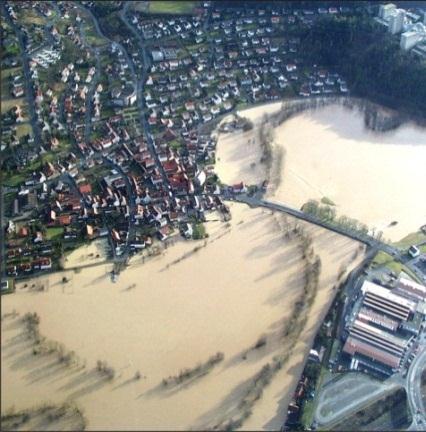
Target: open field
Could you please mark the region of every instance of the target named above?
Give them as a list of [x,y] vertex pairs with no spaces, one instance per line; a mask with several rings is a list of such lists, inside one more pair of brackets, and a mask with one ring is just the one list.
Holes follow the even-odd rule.
[[[403,125],[395,131],[381,134],[364,129],[362,114],[336,105],[332,105],[316,110],[307,111],[291,118],[275,129],[274,150],[281,149],[284,157],[272,181],[275,186],[269,193],[268,198],[299,208],[310,199],[329,198],[336,204],[337,215],[345,215],[359,220],[372,228],[383,231],[384,237],[396,241],[419,228],[425,222],[426,210],[426,201],[421,199],[421,185],[426,184],[426,172],[423,167],[426,156],[426,131],[410,124]],[[266,178],[265,165],[259,162],[262,154],[259,144],[259,128],[255,127],[252,131],[221,134],[218,142],[216,171],[223,182],[233,184],[243,180],[247,183],[258,183]],[[239,113],[259,124],[265,112],[279,109],[279,103],[268,106],[260,106]],[[399,222],[390,228],[389,224],[394,221]]]
[[192,10],[199,5],[199,1],[159,1],[150,1],[149,4],[148,12],[154,14],[175,14],[173,15],[182,14],[190,14],[194,11]]
[[[66,271],[42,277],[37,284],[47,287],[44,291],[35,291],[18,283],[16,293],[2,298],[2,413],[13,405],[17,411],[34,406],[35,401],[58,404],[71,400],[83,409],[89,429],[106,430],[166,429],[181,430],[210,428],[237,411],[242,395],[250,385],[255,374],[276,355],[292,347],[292,355],[274,377],[242,428],[274,430],[282,425],[287,404],[297,382],[316,330],[332,300],[340,266],[349,269],[361,259],[361,254],[353,261],[360,244],[311,225],[301,223],[312,236],[314,249],[322,257],[318,290],[305,325],[296,340],[282,340],[282,330],[304,285],[304,266],[298,240],[284,238],[279,225],[282,215],[233,203],[231,209],[233,217],[229,224],[213,220],[205,224],[209,237],[207,241],[189,242],[180,240],[157,256],[143,259],[138,254],[114,284],[110,277],[111,266],[102,265],[78,272]],[[36,312],[40,318],[39,332],[50,341],[57,341],[80,358],[79,366],[66,367],[49,354],[34,356],[20,319],[26,312]],[[163,386],[162,380],[186,368],[194,368],[219,352],[224,354],[224,359],[191,380]],[[95,368],[98,360],[105,361],[115,372],[114,379],[104,379]],[[88,251],[84,249],[68,256],[78,262],[87,258]],[[258,349],[252,348],[261,335],[266,335],[266,344]],[[4,318],[15,310],[19,316]],[[63,276],[70,282],[62,283]]]
[[103,238],[104,239],[97,239],[71,252],[66,258],[64,265],[65,269],[69,268],[78,267],[86,265],[104,261],[107,257],[109,250],[109,245],[107,239]]

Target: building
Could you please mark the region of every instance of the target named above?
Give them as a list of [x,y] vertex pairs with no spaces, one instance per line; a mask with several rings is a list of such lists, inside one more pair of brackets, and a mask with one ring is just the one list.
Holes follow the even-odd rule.
[[408,254],[413,258],[415,258],[420,255],[420,251],[418,247],[414,245],[411,245],[408,250]]
[[394,319],[405,321],[416,311],[416,302],[407,299],[390,291],[389,289],[385,288],[366,280],[361,289],[364,295],[363,305],[389,316]]
[[373,324],[389,331],[394,332],[398,329],[399,321],[392,319],[387,316],[383,314],[378,313],[372,310],[365,307],[362,307],[359,312],[357,318],[361,321],[369,324]]
[[154,62],[164,61],[164,55],[162,51],[158,50],[152,50],[151,53],[152,58]]
[[356,318],[349,332],[351,337],[376,348],[395,356],[400,357],[404,354],[406,348],[409,341],[396,336],[372,326],[357,319]]
[[401,37],[400,44],[401,49],[407,51],[414,47],[422,38],[421,34],[415,31],[409,31],[402,33]]
[[394,293],[416,302],[422,301],[426,301],[426,287],[422,285],[410,280],[405,278],[400,275],[397,285],[392,291]]
[[391,354],[380,349],[374,347],[369,344],[351,337],[348,337],[342,351],[352,356],[360,354],[369,358],[375,361],[383,364],[395,370],[398,369],[400,362],[400,357],[396,355]]
[[385,5],[380,5],[379,12],[379,17],[383,19],[388,20],[389,18],[396,9],[396,7],[394,4],[390,3]]
[[389,21],[388,31],[392,34],[398,34],[402,32],[403,30],[404,21],[405,17],[405,11],[402,9],[397,9],[395,13],[396,14],[391,15]]

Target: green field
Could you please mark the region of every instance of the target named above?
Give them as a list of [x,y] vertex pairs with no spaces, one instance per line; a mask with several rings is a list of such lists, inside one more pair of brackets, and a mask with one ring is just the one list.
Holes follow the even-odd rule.
[[150,1],[149,4],[148,12],[154,14],[192,14],[194,8],[199,5],[199,1]]

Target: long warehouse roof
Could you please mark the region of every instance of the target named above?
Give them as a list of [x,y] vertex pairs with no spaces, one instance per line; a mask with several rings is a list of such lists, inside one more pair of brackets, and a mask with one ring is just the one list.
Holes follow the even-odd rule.
[[396,306],[407,308],[411,310],[411,311],[415,311],[416,303],[401,296],[393,293],[388,289],[381,286],[373,283],[369,281],[365,280],[363,284],[361,289],[364,294],[369,293],[373,294],[386,300],[392,303],[395,303]]
[[376,348],[366,343],[348,336],[348,338],[344,346],[343,351],[351,355],[358,353],[366,356],[372,359],[380,362],[384,364],[393,368],[397,368],[400,363],[400,357],[390,354],[378,348]]

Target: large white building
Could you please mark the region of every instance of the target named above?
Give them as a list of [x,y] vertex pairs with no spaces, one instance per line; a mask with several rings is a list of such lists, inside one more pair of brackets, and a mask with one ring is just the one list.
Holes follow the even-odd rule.
[[397,320],[406,321],[412,313],[413,314],[416,310],[416,302],[403,297],[392,292],[388,289],[366,280],[363,284],[361,288],[364,295],[364,300],[363,305],[368,307],[381,313],[383,313]]
[[420,16],[406,10],[397,8],[393,3],[380,5],[378,17],[375,20],[388,27],[389,34],[401,34],[400,45],[401,49],[407,51],[426,41],[426,12],[423,18],[423,24],[420,20]]
[[392,34],[397,34],[402,32],[403,30],[405,15],[405,11],[402,9],[397,9],[395,13],[394,14],[390,16],[389,21],[388,31]]
[[422,40],[422,35],[419,33],[415,31],[409,31],[402,33],[401,37],[400,44],[401,49],[407,51],[414,47],[416,44]]

